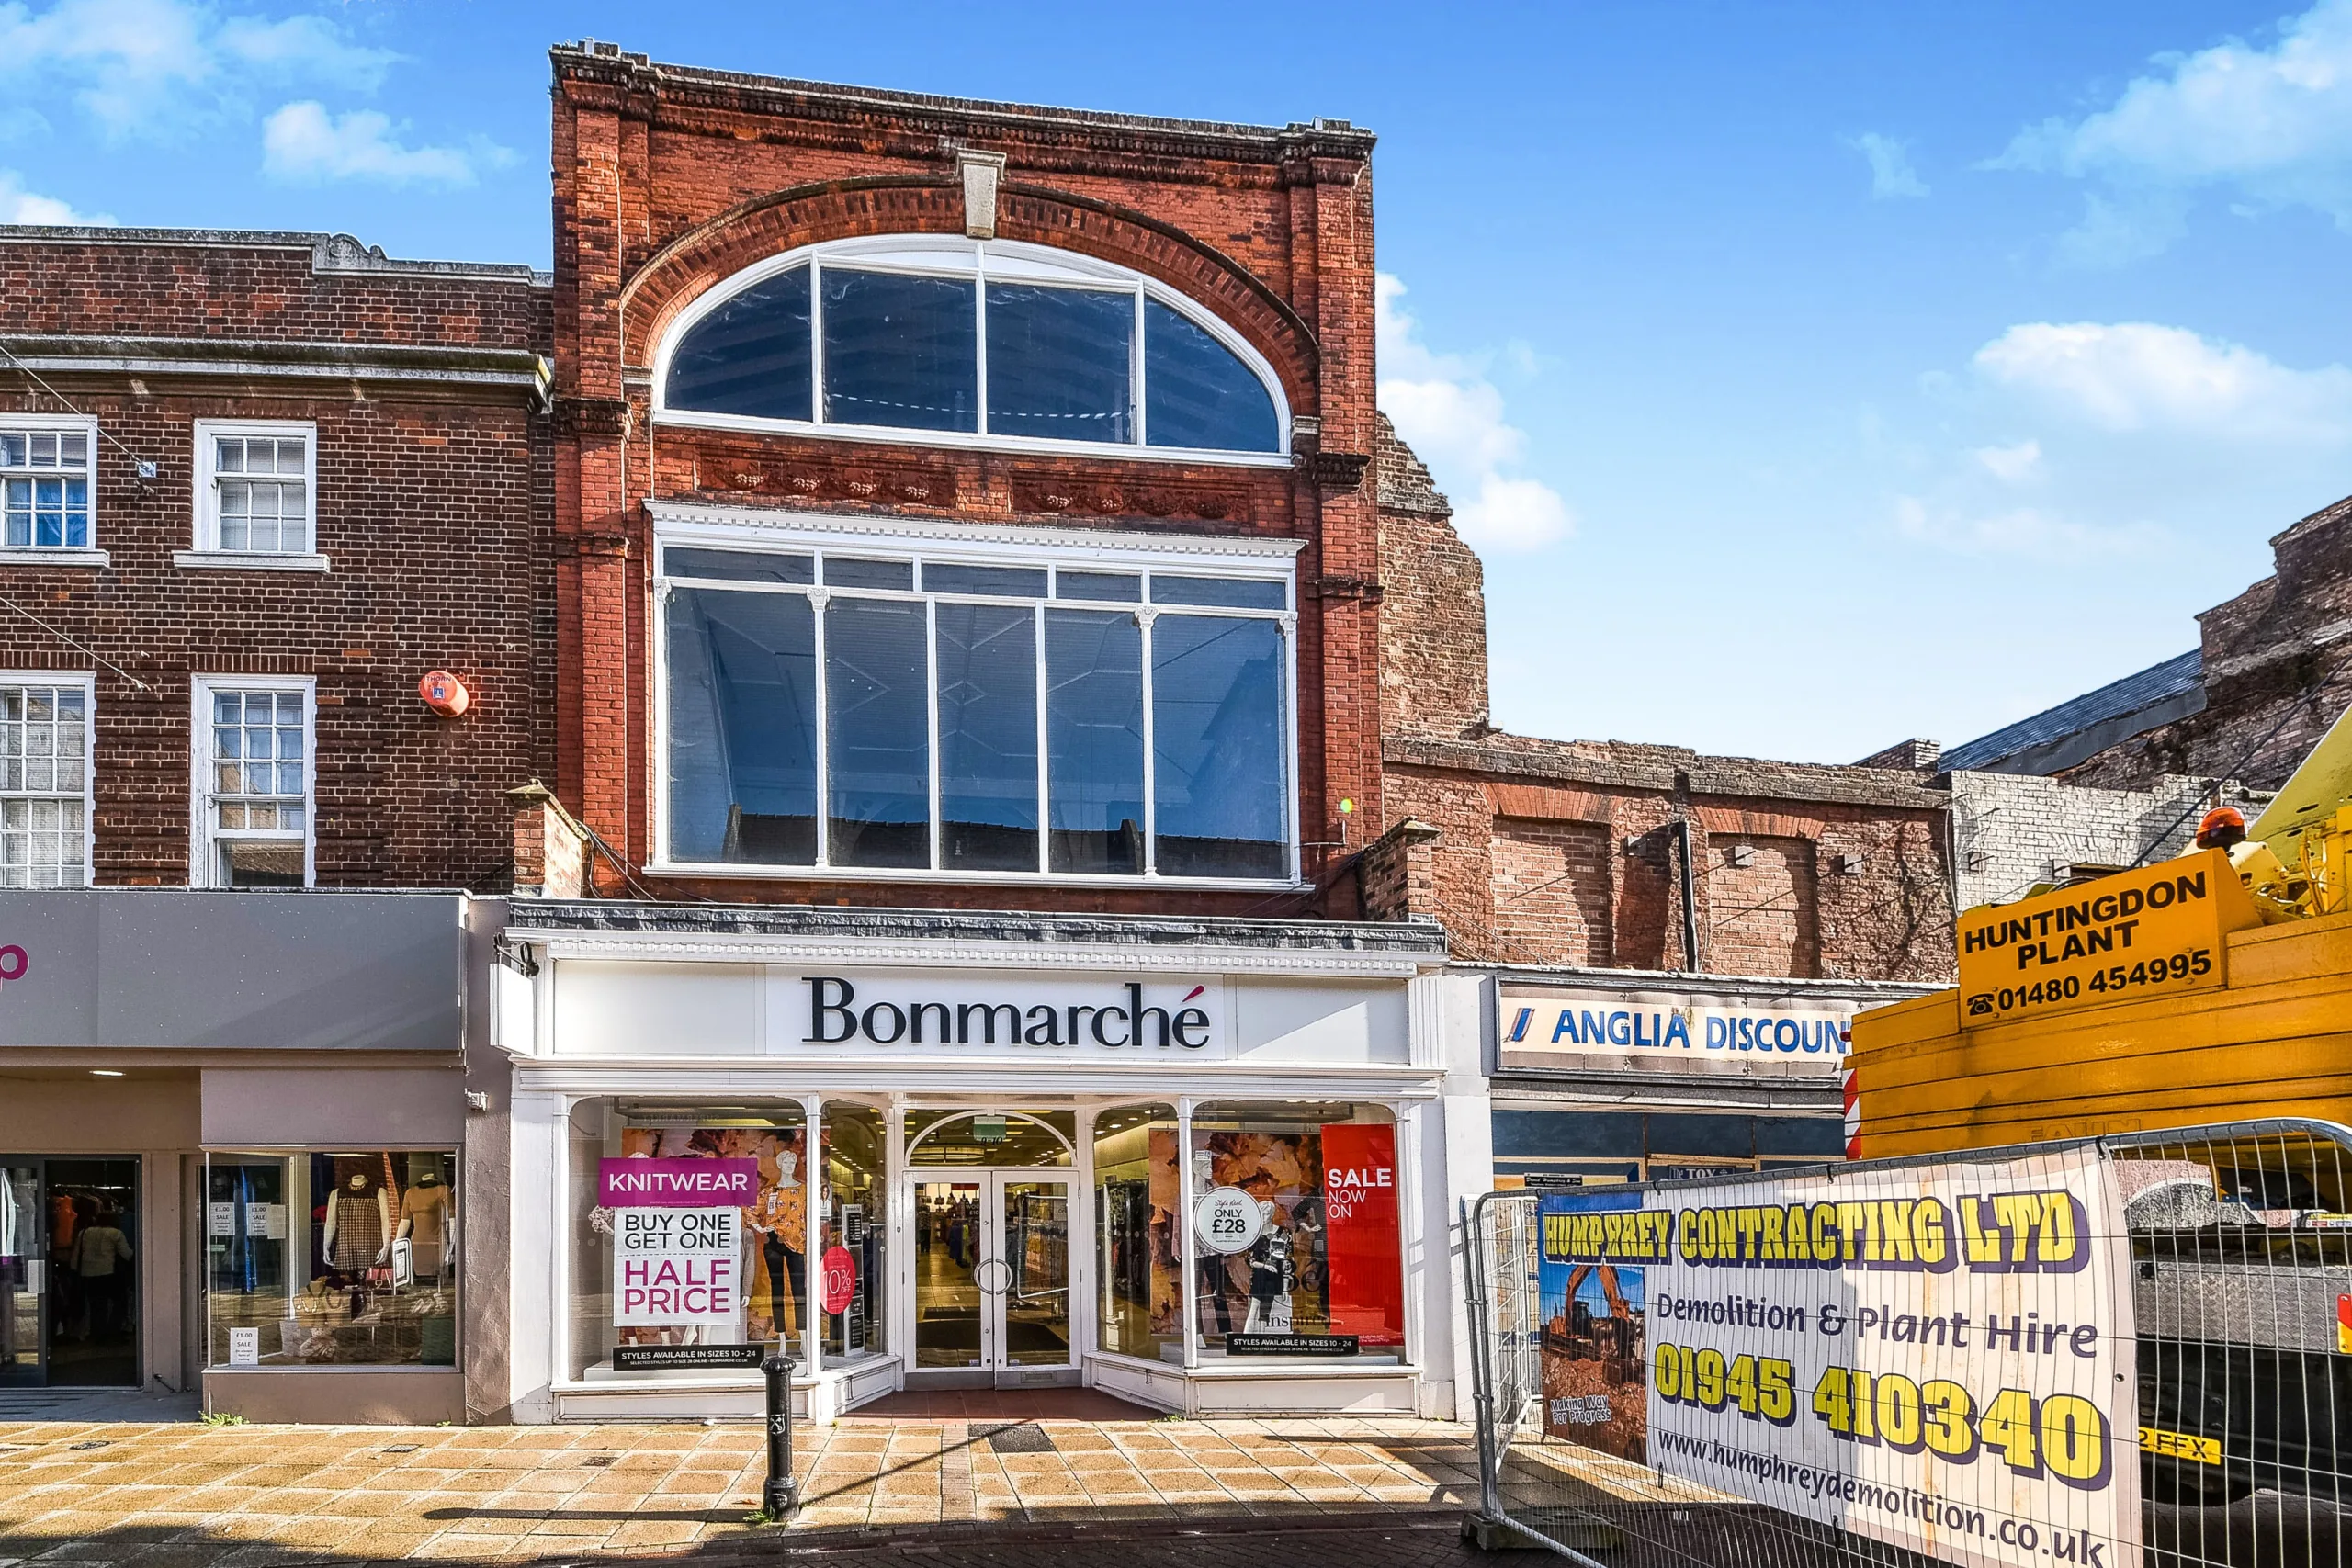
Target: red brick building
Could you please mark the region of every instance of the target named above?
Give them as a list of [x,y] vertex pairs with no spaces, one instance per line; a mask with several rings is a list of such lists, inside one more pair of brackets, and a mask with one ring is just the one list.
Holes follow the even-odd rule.
[[[537,724],[536,634],[544,618],[537,560],[552,515],[542,456],[549,289],[526,267],[391,260],[342,235],[0,228],[0,293],[11,301],[0,360],[0,711],[17,759],[56,753],[0,788],[0,885],[503,886],[511,851],[503,791],[537,772],[549,737]],[[417,698],[418,679],[436,668],[458,674],[472,698],[463,717],[438,717]]]
[[[1318,901],[1311,887],[1379,815],[1377,532],[1366,471],[1374,432],[1370,137],[1340,121],[1267,130],[921,97],[673,67],[596,45],[556,51],[556,788],[659,896],[913,905],[1266,912]],[[1089,800],[972,774],[973,801],[913,802],[928,763],[912,739],[823,733],[762,786],[677,773],[661,723],[663,606],[677,603],[658,542],[797,523],[951,557],[1038,573],[1091,551],[1136,568],[1101,592],[1128,595],[1153,558],[1290,579],[1288,589],[1180,589],[1272,615],[1298,694],[1278,723],[1296,743],[1277,819],[1212,826],[1207,775],[1187,774],[1199,801],[1166,793],[1173,732],[1178,715],[1159,714],[1153,800],[1142,801],[1140,750]],[[923,342],[859,337],[896,310]],[[758,392],[720,358],[760,356]],[[876,610],[866,643],[878,660],[893,633]],[[852,636],[842,612],[819,606],[834,637]],[[879,769],[852,781],[854,746]]]

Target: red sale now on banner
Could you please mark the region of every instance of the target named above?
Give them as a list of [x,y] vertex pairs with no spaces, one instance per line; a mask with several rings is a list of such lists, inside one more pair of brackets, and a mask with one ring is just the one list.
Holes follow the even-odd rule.
[[1321,1127],[1329,1270],[1329,1333],[1356,1336],[1362,1346],[1402,1346],[1404,1324],[1394,1130],[1390,1125],[1325,1124]]

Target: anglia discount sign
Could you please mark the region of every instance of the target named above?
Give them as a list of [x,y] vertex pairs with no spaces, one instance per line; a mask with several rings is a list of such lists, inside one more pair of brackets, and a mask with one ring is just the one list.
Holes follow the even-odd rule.
[[2085,1150],[2014,1160],[1910,1166],[1823,1176],[1546,1195],[1540,1207],[1544,1393],[1547,1430],[1690,1482],[1953,1563],[2042,1568],[2053,1562],[2129,1568],[2138,1562],[2135,1343],[2120,1200],[2110,1168]]
[[2224,985],[2225,936],[2258,924],[2260,918],[2223,850],[2211,850],[2055,891],[2014,904],[1981,907],[1961,915],[1957,923],[1962,1022],[1968,1027]]

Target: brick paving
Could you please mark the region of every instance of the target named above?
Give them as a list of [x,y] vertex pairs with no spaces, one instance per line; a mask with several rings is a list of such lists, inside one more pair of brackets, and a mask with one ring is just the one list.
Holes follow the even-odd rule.
[[[750,1525],[765,1470],[762,1436],[751,1426],[650,1425],[436,1428],[0,1423],[0,1568],[40,1562],[47,1568],[272,1568],[389,1560],[525,1562],[605,1554],[703,1559],[790,1546],[833,1551],[899,1551],[899,1532],[993,1551],[1018,1534],[1090,1532],[1131,1541],[1193,1529],[1404,1528],[1458,1514],[1476,1497],[1475,1447],[1468,1427],[1430,1421],[1326,1418],[1004,1422],[859,1419],[796,1430],[796,1470],[806,1505],[781,1531]],[[1428,1530],[1415,1529],[1413,1550],[1434,1550]]]

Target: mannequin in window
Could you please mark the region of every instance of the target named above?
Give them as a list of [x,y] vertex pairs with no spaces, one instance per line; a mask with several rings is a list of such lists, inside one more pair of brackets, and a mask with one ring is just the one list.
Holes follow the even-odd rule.
[[797,1155],[786,1148],[775,1153],[776,1180],[763,1185],[754,1204],[744,1212],[745,1222],[758,1237],[758,1262],[763,1266],[770,1336],[785,1340],[797,1332],[796,1303],[804,1297],[808,1221],[807,1192],[797,1178]]
[[417,1176],[415,1183],[402,1195],[394,1239],[411,1241],[413,1271],[418,1280],[430,1279],[437,1282],[443,1272],[450,1209],[450,1194],[437,1172],[428,1169]]
[[1295,1280],[1290,1228],[1283,1223],[1272,1200],[1261,1199],[1258,1204],[1261,1233],[1248,1253],[1250,1273],[1250,1304],[1243,1333],[1289,1333],[1293,1327],[1292,1289]]
[[[1232,1288],[1231,1261],[1227,1256],[1212,1251],[1204,1245],[1196,1245],[1196,1293],[1200,1300],[1201,1334],[1229,1334],[1233,1327],[1233,1316],[1228,1298]],[[1202,1148],[1192,1155],[1193,1201],[1197,1207],[1202,1198],[1215,1187],[1215,1155]]]
[[327,1203],[321,1247],[331,1268],[340,1273],[359,1274],[387,1259],[394,1225],[390,1197],[361,1162],[354,1162]]

